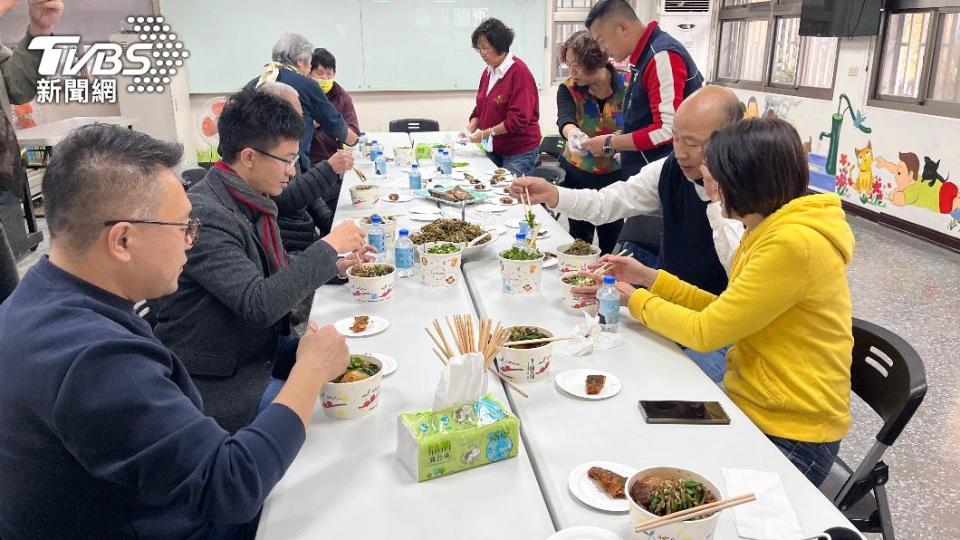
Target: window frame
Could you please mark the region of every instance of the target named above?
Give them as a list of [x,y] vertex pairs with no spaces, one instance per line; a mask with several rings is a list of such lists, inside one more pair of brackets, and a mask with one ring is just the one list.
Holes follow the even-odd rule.
[[[933,72],[939,60],[939,51],[941,44],[940,28],[942,15],[960,13],[960,0],[891,0],[883,14],[880,31],[876,39],[875,49],[872,60],[873,72],[871,77],[867,105],[873,107],[953,118],[960,118],[960,103],[931,100]],[[890,15],[902,13],[925,13],[932,13],[927,28],[928,35],[932,38],[928,40],[923,67],[921,71],[917,98],[885,95],[880,93],[882,64],[884,60],[883,49],[886,44]]]
[[[561,64],[559,57],[559,44],[557,42],[557,25],[561,23],[585,23],[588,14],[592,6],[584,8],[572,8],[558,7],[558,0],[550,0],[551,11],[550,26],[548,49],[550,57],[550,62],[549,66],[550,72],[549,76],[551,85],[555,85],[562,84],[568,76],[558,77],[557,73]],[[636,11],[636,0],[628,0],[628,2]]]
[[[836,83],[840,46],[838,41],[833,62],[833,73],[830,88],[824,88],[776,83],[772,81],[777,34],[777,24],[780,19],[800,17],[801,0],[772,0],[767,2],[759,2],[729,7],[722,7],[718,10],[717,31],[717,38],[714,48],[713,68],[714,82],[723,86],[745,90],[826,100],[832,100]],[[720,48],[724,22],[735,22],[767,21],[767,29],[764,50],[763,70],[760,81],[745,81],[720,77]]]

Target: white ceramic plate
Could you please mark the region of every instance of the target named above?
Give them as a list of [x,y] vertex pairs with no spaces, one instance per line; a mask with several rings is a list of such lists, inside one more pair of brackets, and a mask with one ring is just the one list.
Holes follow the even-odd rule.
[[638,469],[614,462],[592,461],[580,465],[572,470],[568,478],[568,488],[575,498],[590,507],[607,512],[625,513],[629,511],[629,504],[626,493],[623,499],[612,499],[606,492],[599,488],[593,480],[588,477],[587,472],[592,466],[601,467],[629,479]]
[[[399,193],[395,192],[393,193],[388,193],[381,198],[381,200],[391,203],[400,203],[407,202],[413,199],[412,194],[408,193]],[[391,200],[390,197],[391,194],[397,194],[398,196],[397,200]]]
[[397,368],[397,361],[392,357],[388,355],[380,353],[368,353],[372,356],[376,358],[381,361],[382,365],[382,376],[386,377],[392,374]]
[[508,197],[510,196],[494,193],[494,198],[490,199],[491,203],[507,207],[512,206],[518,205],[519,202],[511,198],[511,203],[505,203],[501,201],[501,198]]
[[558,259],[555,253],[548,251],[542,251],[548,256],[546,256],[543,264],[543,268],[552,268],[558,266]]
[[591,526],[577,526],[564,529],[553,534],[546,540],[622,540],[622,538],[609,530]]
[[[621,382],[616,376],[606,372],[594,369],[572,369],[561,372],[555,376],[556,384],[564,391],[573,396],[589,400],[600,400],[612,397],[619,393],[622,388]],[[606,376],[605,383],[600,393],[595,395],[587,395],[585,386],[587,375],[602,375]]]
[[389,321],[381,317],[373,316],[369,316],[370,320],[367,329],[357,334],[349,329],[354,324],[354,317],[349,317],[339,320],[334,323],[335,329],[343,335],[347,337],[366,337],[381,333],[389,327]]
[[488,203],[479,205],[475,208],[477,212],[488,213],[501,213],[506,211],[507,207],[502,205],[490,204]]

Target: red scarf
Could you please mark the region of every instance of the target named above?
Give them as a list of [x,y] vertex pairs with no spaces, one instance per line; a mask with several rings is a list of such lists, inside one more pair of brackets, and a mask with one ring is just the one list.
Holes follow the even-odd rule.
[[278,209],[274,201],[268,197],[254,191],[240,177],[235,170],[223,161],[217,161],[213,167],[227,174],[228,181],[225,186],[228,192],[234,200],[240,204],[241,211],[254,222],[256,230],[271,267],[271,271],[276,271],[288,264],[289,260],[286,252],[283,247],[277,220]]

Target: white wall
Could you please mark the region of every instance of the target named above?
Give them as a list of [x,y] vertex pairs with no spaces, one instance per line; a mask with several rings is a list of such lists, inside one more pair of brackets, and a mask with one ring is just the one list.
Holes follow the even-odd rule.
[[[844,116],[838,151],[856,166],[855,149],[871,143],[874,157],[881,156],[894,163],[899,162],[898,152],[912,152],[918,156],[922,174],[925,156],[930,156],[934,161],[941,160],[938,173],[952,182],[960,182],[960,144],[956,135],[960,132],[960,119],[956,119],[866,106],[870,81],[875,38],[841,39],[834,95],[831,101],[735,90],[745,104],[750,97],[756,97],[762,114],[766,103],[779,105],[778,112],[795,126],[803,139],[811,138],[813,153],[826,155],[830,141],[818,139],[820,132],[830,132],[832,114],[837,112],[839,96],[846,93],[855,108],[866,116],[865,125],[872,129],[872,133],[865,134],[854,128],[849,115]],[[873,174],[881,179],[883,200],[862,202],[860,193],[849,187],[843,199],[874,211],[882,212],[922,225],[936,231],[960,237],[960,224],[949,215],[914,206],[895,206],[889,198],[896,185],[891,174],[879,168],[874,159]],[[837,173],[842,172],[839,163]]]

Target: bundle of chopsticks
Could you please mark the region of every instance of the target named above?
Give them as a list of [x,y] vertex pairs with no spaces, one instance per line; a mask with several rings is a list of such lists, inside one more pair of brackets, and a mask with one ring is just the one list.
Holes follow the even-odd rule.
[[[433,332],[429,327],[424,329],[436,346],[433,351],[445,366],[454,356],[472,353],[478,353],[482,355],[484,362],[484,369],[491,370],[507,384],[523,396],[528,397],[527,393],[501,374],[493,365],[499,348],[507,342],[509,333],[501,324],[485,318],[479,319],[476,328],[472,315],[453,315],[451,323],[451,317],[445,317],[446,328],[450,331],[451,337],[449,342],[439,319],[433,320]],[[451,341],[456,348],[450,346]]]
[[[524,192],[520,194],[520,200],[523,205],[524,214],[523,215],[524,220],[527,220],[532,213],[532,205],[530,202],[530,196],[528,188],[524,187]],[[530,238],[528,238],[528,243],[532,249],[536,249],[536,243],[539,233],[540,224],[538,224],[530,229]]]
[[752,493],[721,500],[708,504],[697,507],[691,508],[656,518],[637,524],[634,529],[636,533],[647,531],[660,527],[684,521],[705,517],[719,511],[754,501],[757,497]]

